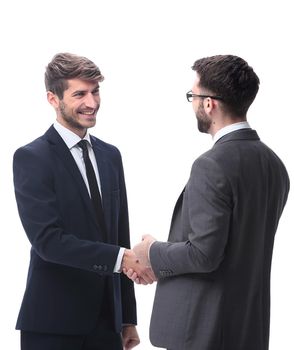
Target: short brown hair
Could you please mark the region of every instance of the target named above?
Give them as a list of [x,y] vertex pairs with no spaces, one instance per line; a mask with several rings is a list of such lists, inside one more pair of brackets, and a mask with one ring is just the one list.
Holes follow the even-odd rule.
[[92,61],[85,57],[69,53],[57,53],[53,58],[46,68],[45,75],[45,82],[46,90],[55,93],[61,100],[63,97],[63,92],[67,89],[68,85],[67,80],[76,78],[88,81],[98,81],[100,82],[104,80],[104,78],[96,64],[92,62]]
[[205,92],[213,93],[222,97],[223,101],[223,108],[233,116],[240,117],[246,116],[247,111],[254,100],[259,89],[259,79],[254,71],[245,60],[237,56],[231,55],[217,55],[215,56],[207,57],[197,60],[192,67],[199,75],[199,86],[206,90]]

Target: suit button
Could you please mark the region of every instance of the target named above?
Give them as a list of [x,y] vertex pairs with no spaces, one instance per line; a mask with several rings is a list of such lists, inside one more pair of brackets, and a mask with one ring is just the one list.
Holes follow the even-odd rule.
[[102,271],[101,270],[103,269],[102,265],[95,265],[97,264],[93,265],[93,269],[96,270]]

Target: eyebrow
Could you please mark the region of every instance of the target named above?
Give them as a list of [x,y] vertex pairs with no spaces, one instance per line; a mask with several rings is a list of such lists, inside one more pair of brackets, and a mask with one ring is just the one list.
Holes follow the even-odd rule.
[[[77,90],[73,91],[73,94],[72,92],[71,96],[75,96],[75,95],[80,93],[84,93],[88,90],[84,89],[85,90],[80,89],[82,90]],[[96,90],[99,90],[100,88],[99,84],[98,84],[90,91],[92,92]]]

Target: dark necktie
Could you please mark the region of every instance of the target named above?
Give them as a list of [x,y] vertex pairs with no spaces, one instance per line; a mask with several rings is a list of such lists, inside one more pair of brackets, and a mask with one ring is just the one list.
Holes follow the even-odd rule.
[[87,178],[88,180],[91,197],[94,209],[96,215],[95,215],[98,225],[99,226],[101,230],[103,235],[104,241],[106,241],[106,230],[104,217],[101,198],[96,177],[92,163],[89,157],[88,149],[87,144],[88,142],[85,140],[80,140],[82,141],[78,142],[78,146],[82,149],[85,165]]

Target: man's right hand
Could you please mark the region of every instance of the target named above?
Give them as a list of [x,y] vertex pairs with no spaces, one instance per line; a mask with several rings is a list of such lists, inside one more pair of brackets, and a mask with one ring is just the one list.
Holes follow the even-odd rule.
[[131,271],[135,273],[137,277],[140,282],[140,284],[145,284],[143,285],[152,284],[155,280],[156,282],[156,278],[152,270],[149,266],[145,266],[141,264],[135,253],[131,250],[129,249],[125,249],[125,250],[122,261],[122,269],[124,272],[129,271]]

